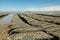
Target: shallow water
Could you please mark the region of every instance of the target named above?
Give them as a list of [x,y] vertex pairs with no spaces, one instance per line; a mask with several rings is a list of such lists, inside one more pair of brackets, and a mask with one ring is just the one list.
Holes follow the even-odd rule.
[[14,14],[10,14],[4,17],[5,18],[0,19],[0,25],[7,24],[11,22],[13,15]]

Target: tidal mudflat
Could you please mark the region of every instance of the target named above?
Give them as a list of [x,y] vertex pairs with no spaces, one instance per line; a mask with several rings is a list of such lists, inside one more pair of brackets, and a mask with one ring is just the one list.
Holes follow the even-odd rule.
[[18,14],[14,14],[13,18],[9,27],[9,31],[8,32],[9,36],[8,39],[13,40],[59,40],[60,38],[60,19],[59,21],[60,17],[60,16],[56,15],[51,15],[39,14],[40,15],[36,14],[31,14],[23,13],[25,14],[20,13],[22,14],[19,13]]
[[55,15],[41,14],[36,14],[28,13],[30,14],[26,13],[17,13],[13,14],[9,14],[1,19],[0,20],[0,40],[60,40],[60,15],[59,17],[60,13],[59,15]]

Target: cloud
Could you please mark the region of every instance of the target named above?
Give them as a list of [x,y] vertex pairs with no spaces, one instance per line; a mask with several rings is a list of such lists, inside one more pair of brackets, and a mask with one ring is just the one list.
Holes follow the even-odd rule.
[[25,8],[24,11],[39,11],[41,9],[35,8]]
[[60,11],[60,6],[49,6],[49,7],[37,8],[25,8],[24,11]]
[[20,8],[22,9],[18,8],[0,8],[0,11],[60,11],[60,6],[46,6],[48,7],[36,8]]
[[4,12],[9,11],[7,12],[11,11],[10,12],[16,11],[20,11],[22,9],[14,8],[0,8],[1,13],[2,12]]
[[46,7],[39,9],[42,11],[60,11],[60,6],[52,6],[48,7]]

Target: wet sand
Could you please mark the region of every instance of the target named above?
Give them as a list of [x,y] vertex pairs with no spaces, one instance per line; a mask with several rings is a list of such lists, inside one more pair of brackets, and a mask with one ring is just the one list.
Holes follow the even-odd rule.
[[9,14],[5,15],[3,16],[5,17],[0,16],[2,17],[0,20],[0,40],[8,40],[8,30],[9,30],[8,26],[9,26],[12,19],[12,16],[14,15],[9,15],[11,14],[7,15]]
[[[10,30],[8,32],[9,36],[9,40],[59,40],[60,38],[60,30],[59,32],[60,28],[60,19],[59,21],[60,17],[53,17],[53,14],[52,16],[48,16],[44,15],[46,16],[42,15],[30,14],[15,14],[13,17],[12,21],[9,27]],[[53,22],[48,22],[51,21]],[[53,19],[54,19],[54,20],[53,21]]]
[[0,14],[0,19],[1,19],[8,15],[9,14],[2,14],[1,16]]
[[5,24],[2,26],[0,26],[0,40],[7,40],[8,34],[9,27],[8,29],[9,24]]
[[[48,15],[49,16],[45,15],[38,14],[40,15],[34,14],[14,14],[14,16],[12,16],[11,21],[10,19],[9,23],[5,24],[2,26],[0,26],[0,35],[1,33],[0,38],[2,40],[60,40],[60,19],[59,21],[60,17],[55,16],[54,14],[54,16],[52,15],[50,16]],[[10,15],[9,19],[11,17]]]

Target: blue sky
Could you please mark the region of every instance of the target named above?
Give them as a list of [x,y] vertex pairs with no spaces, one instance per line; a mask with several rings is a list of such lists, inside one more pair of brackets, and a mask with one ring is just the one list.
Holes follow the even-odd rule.
[[18,11],[23,10],[29,8],[41,8],[49,6],[60,6],[60,0],[0,0],[0,11]]

